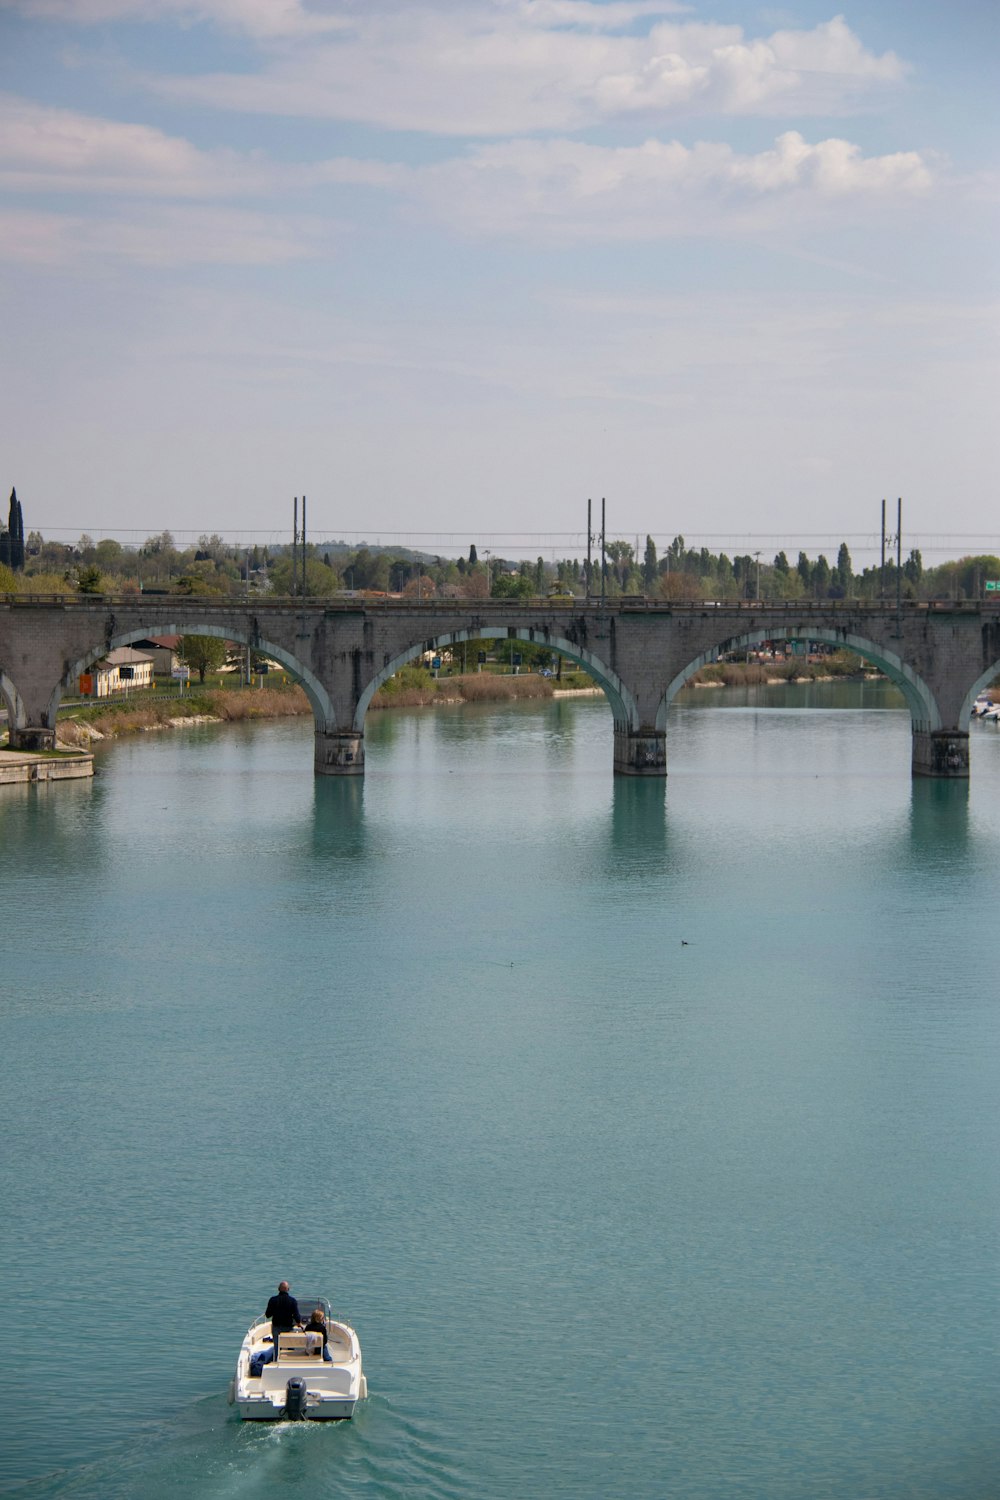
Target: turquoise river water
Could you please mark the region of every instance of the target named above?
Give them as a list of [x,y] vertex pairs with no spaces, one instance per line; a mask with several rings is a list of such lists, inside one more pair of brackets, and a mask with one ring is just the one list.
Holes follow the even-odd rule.
[[[689,693],[672,711],[667,784],[612,778],[610,715],[602,699],[370,715],[366,781],[314,781],[309,723],[167,732],[103,749],[94,782],[0,793],[3,1341],[0,1491],[28,1500],[311,1496],[422,1500],[993,1500],[999,1495],[1000,1003],[991,961],[1000,901],[1000,730],[975,725],[970,785],[910,781],[908,715],[885,686]],[[350,1424],[265,1427],[236,1421],[225,1396],[243,1331],[283,1275],[301,1292],[325,1292],[359,1330],[371,1394]]]

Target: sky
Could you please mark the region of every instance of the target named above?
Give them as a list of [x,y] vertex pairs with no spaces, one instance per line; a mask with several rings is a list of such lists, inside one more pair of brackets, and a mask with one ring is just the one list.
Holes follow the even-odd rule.
[[608,536],[684,537],[727,551],[878,537],[881,500],[903,498],[904,540],[936,562],[946,551],[998,550],[998,77],[1000,9],[993,0],[874,0],[839,12],[821,0],[766,6],[722,0],[0,0],[0,489],[16,484],[27,528],[70,539],[84,532],[136,540],[156,531],[282,540],[291,528],[293,496],[308,495],[310,536],[505,546],[508,553],[579,555],[588,499],[606,498]]

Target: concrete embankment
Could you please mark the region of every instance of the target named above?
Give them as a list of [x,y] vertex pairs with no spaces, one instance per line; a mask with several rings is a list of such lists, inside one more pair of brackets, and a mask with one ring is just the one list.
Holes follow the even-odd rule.
[[92,754],[84,751],[70,752],[64,751],[51,755],[40,753],[1,749],[0,754],[0,786],[20,784],[34,784],[92,777],[94,758]]

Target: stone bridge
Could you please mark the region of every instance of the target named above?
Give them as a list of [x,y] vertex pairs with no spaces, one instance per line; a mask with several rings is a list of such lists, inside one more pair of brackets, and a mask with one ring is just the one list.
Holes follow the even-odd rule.
[[332,600],[228,599],[144,595],[130,598],[66,598],[22,596],[0,599],[0,694],[7,706],[13,747],[42,748],[52,745],[60,699],[76,689],[78,675],[111,650],[151,635],[197,633],[243,643],[283,664],[305,689],[314,714],[316,774],[361,774],[364,766],[364,721],[370,701],[380,685],[416,654],[478,638],[514,639],[544,644],[583,665],[603,688],[614,718],[614,771],[626,775],[665,776],[668,711],[673,698],[695,670],[725,652],[743,650],[768,640],[820,641],[854,651],[880,668],[902,690],[911,713],[913,774],[946,777],[968,776],[970,709],[978,692],[1000,674],[1000,603],[984,602],[887,604],[840,601],[805,603],[679,604],[634,598],[611,601],[338,599]]

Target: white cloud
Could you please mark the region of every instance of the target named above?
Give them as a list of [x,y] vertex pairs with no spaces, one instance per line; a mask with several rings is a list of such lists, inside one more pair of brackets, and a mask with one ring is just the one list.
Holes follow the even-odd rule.
[[0,96],[0,181],[7,187],[23,190],[36,188],[201,196],[224,191],[236,164],[236,153],[204,153],[186,141],[145,125],[104,119],[72,111],[51,108],[8,96]]
[[212,23],[228,31],[244,33],[261,40],[314,36],[339,30],[346,24],[341,18],[310,9],[302,0],[13,0],[13,5],[23,14],[33,19],[62,21],[84,26],[123,21],[155,23],[174,21],[184,25],[200,22]]
[[[682,112],[777,115],[847,113],[874,90],[898,83],[907,71],[895,53],[871,54],[840,16],[810,30],[783,30],[749,39],[741,26],[661,19],[665,8],[630,4],[597,6],[578,0],[540,0],[537,4],[482,0],[451,7],[426,3],[356,9],[338,36],[279,47],[257,72],[150,79],[151,85],[176,98],[232,110],[357,121],[388,128],[445,134],[502,135],[547,130],[572,130],[624,118],[663,119]],[[643,33],[631,25],[644,16],[654,21]]]
[[418,170],[406,180],[406,190],[435,215],[478,235],[526,235],[558,242],[668,238],[686,234],[760,232],[793,218],[798,225],[835,205],[842,215],[851,200],[907,199],[927,194],[933,179],[925,160],[916,152],[865,158],[855,144],[835,138],[810,144],[796,131],[780,135],[772,150],[743,156],[724,143],[701,143],[689,148],[677,142],[650,140],[637,147],[605,148],[564,139],[541,142],[516,141],[481,147],[460,158]]
[[[333,228],[318,232],[319,215],[330,213],[327,190],[380,187],[443,224],[466,234],[561,242],[654,239],[706,233],[758,232],[793,218],[800,225],[835,203],[839,214],[873,199],[911,199],[927,193],[934,182],[929,165],[918,152],[865,157],[856,144],[836,137],[809,144],[798,131],[784,132],[770,150],[741,155],[726,143],[649,140],[638,146],[608,148],[567,139],[513,140],[472,148],[463,155],[422,167],[346,158],[280,164],[259,152],[205,151],[155,128],[52,109],[8,97],[0,99],[0,184],[12,190],[179,202],[172,217],[146,204],[129,223],[117,222],[111,253],[154,263],[201,260],[261,263],[320,252]],[[294,195],[312,202],[316,216],[302,248],[292,248],[283,226],[263,210]],[[40,260],[63,257],[74,243],[82,255],[103,241],[99,225],[64,242],[50,224]],[[218,205],[234,198],[255,201],[261,208],[253,219],[223,215]],[[193,231],[188,250],[176,248],[172,230],[183,223]],[[202,216],[179,213],[185,199],[215,206]],[[42,234],[44,220],[20,218],[15,243],[22,244],[28,224]],[[78,214],[55,223],[79,225],[92,216]],[[218,244],[209,244],[208,229],[218,227]]]
[[186,140],[142,124],[105,119],[73,111],[52,108],[0,94],[0,186],[19,192],[37,191],[216,200],[237,197],[267,197],[299,188],[334,183],[389,185],[398,177],[397,169],[383,163],[334,159],[315,164],[280,164],[258,152],[239,152],[227,149],[203,151]]
[[195,265],[261,266],[286,264],[316,256],[327,246],[329,227],[302,215],[293,220],[258,213],[193,205],[147,205],[140,213],[122,213],[90,218],[80,215],[16,210],[0,211],[0,261],[55,266],[81,262],[123,262],[161,269]]

